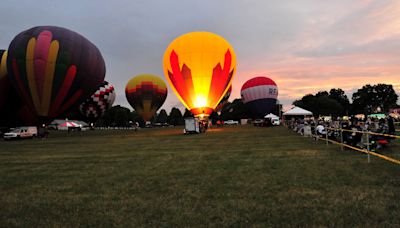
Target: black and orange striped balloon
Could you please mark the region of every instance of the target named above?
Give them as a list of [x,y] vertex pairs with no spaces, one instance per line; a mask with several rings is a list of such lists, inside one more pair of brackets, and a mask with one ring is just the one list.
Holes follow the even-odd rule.
[[135,110],[143,119],[143,120],[148,121],[155,115],[157,110],[162,106],[166,99],[167,95],[167,88],[165,82],[160,78],[156,76],[149,74],[142,74],[136,76],[129,80],[126,86],[125,91],[126,97],[129,103]]

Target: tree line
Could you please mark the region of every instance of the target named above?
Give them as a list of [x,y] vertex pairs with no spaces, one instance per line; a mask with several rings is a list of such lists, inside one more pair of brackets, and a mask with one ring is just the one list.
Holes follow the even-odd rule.
[[388,84],[381,84],[373,85],[367,84],[353,93],[351,98],[352,102],[349,99],[343,90],[339,88],[333,88],[329,91],[321,91],[315,94],[307,94],[300,99],[293,102],[293,105],[303,108],[312,112],[316,116],[326,116],[331,115],[336,117],[338,116],[362,114],[368,115],[374,113],[388,113],[391,108],[397,108],[399,107],[397,103],[398,97],[392,85]]
[[[140,126],[144,126],[146,124],[143,120],[135,111],[131,111],[127,108],[119,105],[117,105],[112,107],[112,108],[105,112],[104,116],[96,122],[96,126],[109,126],[116,127],[129,126],[137,122]],[[228,120],[235,120],[240,121],[240,119],[245,119],[249,118],[248,111],[246,107],[243,103],[241,99],[236,99],[231,102],[229,102],[224,106],[220,112],[214,112],[210,115],[209,119],[215,124],[219,120],[225,121]],[[184,118],[193,116],[191,112],[187,109],[182,113],[177,107],[173,107],[168,114],[165,109],[162,109],[155,115],[151,121],[153,123],[159,123],[173,125],[184,125]],[[276,107],[273,111],[274,114],[278,115],[279,107]]]
[[[339,116],[361,114],[368,114],[375,113],[379,110],[386,113],[392,108],[398,108],[397,102],[398,97],[392,85],[384,84],[371,85],[367,84],[352,94],[351,102],[343,90],[339,88],[333,88],[329,91],[321,91],[315,94],[307,94],[300,99],[293,102],[293,105],[303,108],[312,112],[317,116],[326,116],[331,115],[335,117]],[[135,111],[131,111],[127,108],[117,104],[107,111],[96,123],[97,126],[115,126],[113,127],[129,126],[137,122],[140,126],[144,126],[145,122]],[[237,120],[251,118],[247,109],[241,99],[235,99],[224,106],[220,112],[214,112],[209,116],[214,125],[218,120],[226,121],[227,120]],[[187,108],[183,113],[177,108],[173,107],[169,113],[163,108],[155,115],[151,121],[153,123],[159,123],[173,125],[184,125],[184,118],[193,116]],[[277,104],[271,112],[277,116],[282,109],[282,104]]]

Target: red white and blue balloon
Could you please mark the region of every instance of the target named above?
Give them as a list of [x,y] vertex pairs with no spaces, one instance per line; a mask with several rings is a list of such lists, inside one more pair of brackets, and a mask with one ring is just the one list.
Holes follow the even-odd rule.
[[251,79],[244,83],[241,89],[241,94],[242,100],[249,110],[253,115],[253,117],[261,118],[272,111],[276,105],[278,94],[278,88],[275,82],[271,79],[267,77],[260,76]]
[[107,110],[111,107],[114,102],[116,96],[115,92],[114,87],[113,85],[106,81],[104,81],[93,95],[80,105],[79,109],[82,115],[86,117],[88,119],[92,121],[94,121],[101,117],[105,112]]

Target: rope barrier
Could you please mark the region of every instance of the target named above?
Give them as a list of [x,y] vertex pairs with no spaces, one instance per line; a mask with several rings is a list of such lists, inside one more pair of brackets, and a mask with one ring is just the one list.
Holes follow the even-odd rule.
[[[326,138],[320,137],[317,135],[313,135],[311,136],[316,137],[317,142],[320,139],[325,140],[327,143],[330,142],[341,146],[343,151],[343,147],[346,147],[362,153],[368,154],[368,163],[369,161],[369,155],[372,155],[391,162],[400,165],[400,160],[395,159],[375,152],[369,150],[369,139],[368,142],[368,149],[362,149],[345,144],[341,142],[335,141],[327,138],[327,131],[326,134]],[[326,127],[327,130],[340,131],[341,133],[341,141],[343,141],[343,132],[359,133],[363,134],[367,134],[379,136],[389,137],[393,138],[400,139],[400,136],[396,135],[377,133],[368,131],[348,130],[350,129],[334,128]]]
[[390,137],[400,139],[400,136],[396,135],[386,134],[378,133],[367,131],[363,131],[353,130],[337,128],[325,128],[329,130],[342,131],[356,133],[368,134],[380,136]]
[[373,155],[379,157],[383,159],[394,163],[400,165],[400,160],[395,159],[378,153],[371,151],[363,149],[362,149],[355,147],[339,142],[330,139],[326,139],[321,137],[322,138],[318,138],[318,140],[323,139],[321,140],[325,140],[334,144],[337,144],[354,150],[367,154]]

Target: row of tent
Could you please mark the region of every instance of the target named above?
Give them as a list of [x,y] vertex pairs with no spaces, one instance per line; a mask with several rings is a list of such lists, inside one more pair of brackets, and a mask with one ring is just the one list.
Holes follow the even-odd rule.
[[293,108],[284,113],[283,112],[283,116],[312,116],[313,114],[312,112],[299,107],[293,107]]
[[[283,117],[293,117],[297,116],[304,117],[308,117],[313,115],[313,113],[309,111],[299,107],[293,107],[293,108],[284,113],[283,112]],[[264,117],[264,118],[275,119],[279,119],[279,117],[271,113],[270,113],[265,116]]]
[[[299,107],[293,107],[292,109],[288,110],[289,111],[283,113],[283,116],[300,116],[305,117],[314,115],[313,114],[313,113],[309,111]],[[279,117],[271,113],[263,117],[266,118],[270,118],[272,119],[276,118],[280,118]]]

